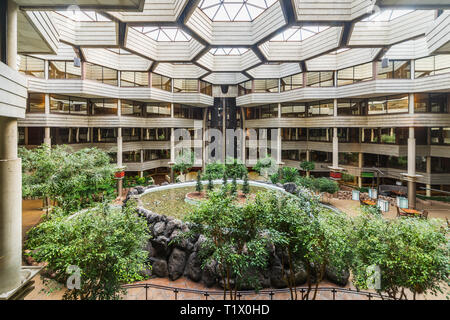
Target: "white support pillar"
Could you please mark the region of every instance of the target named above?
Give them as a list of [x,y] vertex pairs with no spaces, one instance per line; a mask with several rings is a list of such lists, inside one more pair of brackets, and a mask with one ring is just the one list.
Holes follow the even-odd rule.
[[[431,178],[431,158],[432,157],[428,156],[426,158],[426,172],[429,178],[430,176]],[[431,197],[431,186],[432,185],[428,184],[426,186],[426,195],[427,197]]]
[[362,173],[362,169],[364,165],[363,161],[364,163],[363,153],[359,152],[361,153],[358,153],[358,164],[359,170],[358,183],[358,187],[361,188],[362,186],[362,179],[361,175]]
[[[21,170],[21,159],[17,157],[18,131],[17,120],[13,118],[0,117],[0,294],[8,292],[16,288],[21,284],[22,242],[22,194],[21,185],[22,181]],[[18,6],[14,1],[9,0],[7,11],[7,37],[6,41],[7,49],[7,63],[12,69],[17,70],[17,22]]]
[[336,169],[339,167],[338,162],[339,157],[338,148],[338,130],[337,128],[333,128],[333,151],[332,162],[332,166],[335,170]]
[[[119,168],[123,166],[122,161],[123,153],[122,155],[123,150],[122,135],[122,128],[118,128],[117,131],[117,167],[119,167]],[[123,183],[123,180],[122,179],[118,179],[118,193],[119,199],[122,195]]]
[[[48,146],[49,147],[51,147],[51,140],[50,129],[49,127],[45,127],[44,132],[44,144]],[[70,144],[70,139],[71,135],[69,130],[69,142]],[[72,128],[68,129],[71,130],[71,129]]]
[[408,167],[408,171],[406,177],[408,185],[408,202],[410,208],[415,208],[416,204],[416,142],[414,134],[414,128],[410,126],[409,130],[408,147],[408,155],[407,159]]
[[[306,161],[309,162],[310,162],[310,151],[308,148],[306,151]],[[310,171],[308,171],[310,170],[306,171],[306,176],[309,177],[310,177]]]
[[[281,132],[281,128],[277,128],[277,160],[277,164],[281,166],[281,165],[285,164],[282,161],[282,141]],[[281,103],[278,103],[278,118],[280,119],[282,114],[281,109]]]

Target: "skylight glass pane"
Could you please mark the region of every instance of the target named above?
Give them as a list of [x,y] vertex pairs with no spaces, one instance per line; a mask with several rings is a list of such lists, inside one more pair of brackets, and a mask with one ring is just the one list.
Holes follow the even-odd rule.
[[193,38],[182,30],[178,28],[172,27],[131,27],[134,29],[146,35],[152,39],[156,41],[165,42],[185,42],[189,41]]
[[271,6],[279,0],[201,0],[198,6],[211,20],[216,21],[252,21]]
[[415,10],[382,10],[384,11],[380,11],[373,14],[367,18],[366,18],[361,21],[370,22],[388,22],[395,19],[410,13],[414,11]]
[[270,41],[295,41],[299,42],[309,38],[329,28],[329,26],[314,26],[302,27],[294,26],[273,37]]
[[223,47],[221,48],[214,48],[209,51],[212,54],[216,56],[225,55],[229,56],[231,55],[238,56],[236,55],[241,55],[249,51],[249,48],[244,48],[236,47],[238,48],[227,47]]
[[66,17],[75,21],[81,22],[100,21],[111,21],[111,20],[94,11],[71,10],[57,10],[55,12]]

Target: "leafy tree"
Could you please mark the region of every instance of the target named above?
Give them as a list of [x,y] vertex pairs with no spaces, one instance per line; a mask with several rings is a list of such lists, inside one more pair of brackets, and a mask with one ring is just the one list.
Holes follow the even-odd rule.
[[245,174],[244,177],[244,179],[242,187],[242,193],[247,197],[250,192],[250,186],[248,180],[248,174]]
[[252,169],[257,172],[262,176],[266,177],[266,178],[276,173],[278,169],[278,165],[276,163],[275,159],[273,158],[270,155],[262,159],[259,159],[256,164]]
[[315,169],[315,163],[311,161],[304,161],[300,163],[300,168],[306,171],[306,176],[309,177],[310,175],[310,171],[311,171]]
[[228,177],[232,177],[231,178],[235,177],[238,179],[240,179],[247,174],[247,169],[245,165],[243,164],[241,160],[230,158],[229,157],[226,161],[225,167],[225,171]]
[[282,167],[278,172],[270,176],[271,182],[274,183],[278,183],[278,182],[282,183],[295,182],[296,180],[299,176],[299,174],[296,168],[290,167]]
[[236,176],[233,176],[232,182],[230,190],[231,197],[232,196],[234,197],[237,196],[237,183]]
[[335,193],[339,190],[339,186],[337,182],[327,178],[316,178],[313,183],[313,187],[315,191],[322,193],[326,193],[333,194]]
[[213,181],[214,180],[222,178],[225,171],[225,165],[219,162],[214,162],[206,165],[204,175],[204,179],[209,179],[210,177]]
[[143,249],[149,238],[147,224],[145,219],[137,216],[132,208],[128,207],[123,210],[113,208],[106,204],[101,204],[68,218],[63,215],[56,215],[51,219],[42,223],[29,231],[26,245],[35,261],[47,262],[47,269],[54,273],[57,281],[65,283],[70,275],[66,273],[68,267],[73,265],[79,267],[81,271],[81,285],[80,289],[67,290],[62,298],[73,300],[119,299],[123,291],[120,285],[144,278],[139,273],[146,268],[147,252]]
[[347,173],[343,173],[342,176],[342,180],[345,182],[353,182],[355,177],[352,175]]
[[175,164],[173,166],[173,170],[180,172],[181,175],[184,175],[185,180],[186,179],[186,175],[191,168],[193,167],[195,154],[193,152],[189,151],[187,152],[180,152],[177,156],[175,160]]
[[314,181],[315,179],[311,177],[306,177],[301,176],[297,177],[295,182],[297,185],[310,190],[314,190]]
[[225,191],[221,190],[217,192],[211,192],[209,199],[203,202],[185,219],[191,223],[190,230],[183,235],[188,238],[194,234],[202,234],[207,240],[202,244],[200,252],[204,266],[212,261],[216,261],[224,284],[224,299],[228,294],[231,300],[237,299],[238,286],[248,280],[248,273],[256,269],[264,268],[267,264],[268,254],[266,249],[267,239],[263,235],[263,220],[259,216],[260,211],[250,206],[237,206]]
[[203,185],[201,179],[201,172],[199,171],[197,175],[196,190],[196,192],[201,193],[203,189]]
[[227,175],[228,174],[224,173],[222,179],[223,190],[226,191],[228,186],[228,180]]
[[211,176],[208,176],[208,183],[207,187],[208,191],[212,191],[214,189],[214,185],[213,180]]
[[394,299],[407,299],[407,291],[411,292],[414,300],[417,294],[424,294],[431,293],[435,295],[439,292],[443,294],[443,287],[449,283],[449,251],[448,228],[444,227],[442,221],[436,219],[428,220],[413,218],[385,219],[380,215],[368,213],[363,213],[354,220],[352,239],[354,255],[352,266],[353,282],[358,289],[368,289],[373,283],[372,279],[374,275],[369,270],[374,267],[379,268],[381,278],[377,292],[386,294]]
[[110,158],[106,152],[96,148],[87,148],[73,152],[68,146],[57,146],[53,148],[43,145],[35,149],[29,150],[22,148],[18,149],[22,160],[22,188],[24,197],[41,197],[57,204],[67,212],[75,211],[93,204],[94,202],[114,195],[116,190],[115,185],[114,174],[117,170],[116,166],[110,163]]

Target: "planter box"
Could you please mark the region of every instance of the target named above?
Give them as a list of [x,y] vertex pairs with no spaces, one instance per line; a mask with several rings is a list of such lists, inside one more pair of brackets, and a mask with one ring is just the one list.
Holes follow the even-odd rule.
[[408,209],[408,199],[404,197],[397,197],[396,200],[397,207],[406,209],[407,207]]
[[379,199],[377,203],[378,209],[379,207],[382,212],[388,212],[389,210],[389,202],[386,200]]
[[367,190],[369,191],[369,197],[372,199],[377,199],[377,189],[371,189]]
[[352,200],[359,201],[360,199],[360,191],[356,190],[352,190]]

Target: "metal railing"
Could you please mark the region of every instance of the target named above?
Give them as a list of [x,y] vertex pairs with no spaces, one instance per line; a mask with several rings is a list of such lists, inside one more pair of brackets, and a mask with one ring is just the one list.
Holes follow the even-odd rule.
[[[218,290],[207,290],[173,287],[149,283],[138,283],[136,284],[129,284],[122,286],[128,293],[125,299],[134,300],[203,300],[224,300],[224,291]],[[356,300],[391,300],[390,297],[376,293],[336,287],[318,287],[316,300],[347,300],[352,297]],[[245,291],[238,291],[236,294],[237,300],[291,300],[289,287],[284,289],[266,289],[258,291],[251,290]],[[298,301],[302,300],[309,289],[305,287],[296,287]],[[313,287],[308,297],[312,297],[315,289]],[[229,299],[229,292],[226,293],[225,299]]]

